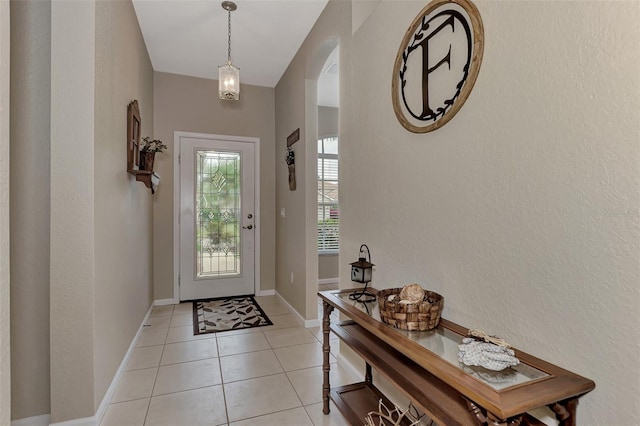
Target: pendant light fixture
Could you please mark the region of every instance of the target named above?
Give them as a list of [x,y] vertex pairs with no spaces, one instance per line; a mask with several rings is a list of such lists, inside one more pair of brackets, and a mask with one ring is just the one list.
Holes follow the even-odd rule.
[[228,12],[228,58],[226,63],[219,67],[219,97],[223,100],[239,100],[240,87],[239,72],[239,68],[234,65],[231,60],[231,12],[237,10],[237,5],[231,1],[222,1],[222,8]]

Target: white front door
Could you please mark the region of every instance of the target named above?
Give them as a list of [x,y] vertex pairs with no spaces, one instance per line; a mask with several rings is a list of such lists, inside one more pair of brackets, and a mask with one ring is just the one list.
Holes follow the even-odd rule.
[[189,300],[255,294],[255,213],[254,209],[255,163],[255,140],[211,135],[179,136],[180,158],[179,266],[180,300]]

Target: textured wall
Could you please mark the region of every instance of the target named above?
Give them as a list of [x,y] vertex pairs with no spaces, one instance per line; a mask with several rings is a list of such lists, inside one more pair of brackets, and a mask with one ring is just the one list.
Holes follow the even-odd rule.
[[[339,255],[335,254],[328,255],[318,255],[318,279],[328,279],[337,278],[339,275]],[[357,260],[355,254],[351,261]]]
[[238,102],[220,101],[217,96],[218,81],[156,72],[154,82],[154,136],[169,146],[165,154],[156,155],[157,172],[163,180],[154,198],[154,263],[155,299],[179,298],[174,293],[174,279],[177,273],[173,269],[173,213],[174,131],[180,131],[226,135],[256,137],[260,138],[260,226],[257,230],[260,234],[260,289],[267,290],[275,288],[275,158],[275,131],[274,90],[270,88],[241,85],[241,96]]
[[49,348],[49,243],[50,187],[48,183],[50,174],[50,102],[51,6],[50,2],[20,0],[11,2],[11,240],[11,301],[12,417],[18,419],[50,413]]
[[14,177],[11,192],[14,214],[12,218],[12,257],[16,273],[12,277],[13,333],[13,418],[21,418],[51,413],[53,422],[92,416],[100,403],[111,380],[152,301],[152,209],[150,192],[126,173],[126,106],[133,98],[140,98],[144,122],[153,130],[153,73],[131,2],[57,2],[13,1],[12,6],[12,47],[12,105],[12,173]]
[[94,370],[95,410],[100,403],[153,300],[153,235],[153,196],[143,183],[136,182],[134,176],[126,173],[127,105],[136,98],[140,107],[142,136],[153,136],[153,71],[131,1],[98,1],[96,5],[96,40],[95,169],[95,300],[94,304],[95,330],[95,365]]
[[[294,59],[275,88],[276,110],[276,183],[277,203],[276,208],[279,213],[284,209],[286,214],[284,218],[279,214],[277,219],[276,234],[277,255],[276,260],[276,290],[302,315],[305,311],[306,282],[304,278],[306,273],[305,232],[304,197],[305,193],[304,176],[305,171],[304,152],[307,142],[304,137],[304,71],[300,60]],[[297,128],[300,128],[301,139],[292,148],[295,153],[296,169],[296,191],[290,191],[288,181],[288,169],[285,161],[286,137]],[[297,76],[300,80],[290,77],[291,74]],[[293,282],[289,279],[293,273]]]
[[[317,152],[318,112],[316,96],[318,76],[329,54],[339,45],[341,70],[348,63],[349,45],[351,34],[351,2],[330,1],[285,72],[276,87],[276,151],[279,155],[276,159],[277,212],[285,208],[286,218],[278,217],[276,238],[278,253],[276,261],[276,290],[300,313],[308,319],[317,318],[317,281],[318,277],[317,234]],[[287,134],[300,127],[301,140],[295,144],[297,189],[290,192],[288,185],[288,171],[284,158]],[[340,85],[340,100],[343,96],[344,85]],[[294,273],[294,282],[290,283],[290,273]]]
[[339,128],[339,108],[323,106],[318,106],[318,137],[320,138],[330,136],[334,136],[338,134]]
[[95,0],[79,2],[52,2],[51,27],[51,134],[50,299],[51,423],[94,416],[94,294],[95,285],[94,262],[95,247],[94,230],[94,177],[95,33]]
[[[10,348],[10,338],[9,273],[9,163],[9,93],[7,85],[3,83],[0,87],[0,424],[9,424],[11,417]],[[7,81],[10,71],[9,63],[10,41],[9,29],[10,25],[9,2],[0,2],[0,81]]]
[[[477,1],[485,26],[485,56],[474,90],[457,116],[440,130],[426,134],[410,134],[395,120],[390,95],[393,64],[402,36],[425,2],[382,2],[353,36],[350,74],[344,76],[348,93],[341,97],[341,185],[342,255],[349,256],[366,237],[375,260],[373,286],[388,287],[417,282],[445,296],[445,318],[503,336],[519,348],[593,379],[598,387],[580,401],[579,424],[640,424],[637,320],[640,306],[639,190],[640,127],[640,2]],[[342,266],[340,277],[348,282],[348,269]]]

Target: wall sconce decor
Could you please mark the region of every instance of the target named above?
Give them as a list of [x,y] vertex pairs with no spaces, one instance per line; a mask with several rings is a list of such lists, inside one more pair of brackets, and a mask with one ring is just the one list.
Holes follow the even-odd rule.
[[288,146],[286,156],[286,162],[288,166],[288,170],[289,172],[288,176],[289,188],[292,191],[296,189],[295,166],[295,154],[293,150]]
[[154,194],[160,182],[160,177],[153,170],[153,160],[147,163],[145,168],[144,159],[149,157],[146,151],[154,150],[153,151],[160,152],[168,147],[158,140],[151,141],[152,145],[147,145],[150,141],[148,137],[144,138],[142,143],[140,139],[141,129],[141,117],[139,105],[137,100],[133,100],[127,107],[127,172],[136,177],[136,181],[143,182],[147,188],[151,189],[152,194]]
[[376,296],[367,290],[368,283],[372,280],[372,267],[376,265],[371,263],[371,258],[369,248],[365,243],[360,246],[358,261],[350,263],[351,265],[351,279],[353,282],[364,283],[365,285],[363,289],[352,292],[349,296],[350,299],[364,303],[376,301]]
[[288,167],[289,174],[288,175],[289,189],[292,191],[296,189],[295,164],[295,153],[291,147],[300,139],[300,128],[298,128],[287,137],[286,160]]
[[237,10],[237,5],[231,1],[222,1],[222,8],[228,12],[228,58],[226,63],[219,67],[219,97],[223,100],[239,100],[240,86],[239,68],[235,66],[231,60],[231,12]]
[[127,111],[127,170],[131,172],[139,169],[139,151],[141,128],[141,119],[139,106],[137,100],[134,100],[128,104]]

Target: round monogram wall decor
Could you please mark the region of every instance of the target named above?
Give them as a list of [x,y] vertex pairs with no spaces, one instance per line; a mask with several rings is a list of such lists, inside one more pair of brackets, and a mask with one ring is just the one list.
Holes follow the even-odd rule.
[[460,109],[469,95],[476,81],[482,60],[484,45],[484,28],[479,12],[470,0],[434,0],[426,6],[414,20],[404,37],[395,60],[392,84],[392,94],[394,111],[401,124],[408,130],[415,133],[424,133],[435,130],[445,125]]

